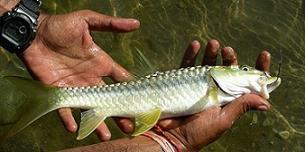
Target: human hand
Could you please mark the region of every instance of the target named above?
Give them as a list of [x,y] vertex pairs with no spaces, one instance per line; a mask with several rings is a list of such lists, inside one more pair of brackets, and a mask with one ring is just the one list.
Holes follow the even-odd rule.
[[[233,123],[249,109],[255,109],[265,111],[269,109],[270,105],[266,100],[257,95],[252,94],[248,94],[242,96],[223,107],[215,106],[207,109],[202,112],[188,117],[162,120],[159,124],[160,127],[167,130],[178,138],[190,149],[195,151],[199,151],[202,147],[214,141],[220,137],[225,131],[232,127]],[[203,61],[201,65],[208,65],[212,66],[216,64],[217,53],[220,47],[219,42],[215,40],[211,40],[207,44]],[[194,41],[189,47],[185,53],[181,66],[182,67],[194,66],[197,55],[199,53],[200,45],[198,41]],[[238,63],[236,54],[233,49],[229,47],[226,47],[221,50],[223,65],[237,65]],[[270,54],[266,51],[262,51],[258,57],[256,63],[256,68],[260,70],[267,71],[269,70],[271,60],[270,59]]]
[[[20,55],[19,55],[26,65],[33,77],[47,84],[57,86],[83,86],[104,84],[102,77],[109,76],[115,81],[127,81],[132,79],[131,75],[122,67],[118,64],[105,52],[98,45],[94,43],[90,33],[92,31],[119,32],[129,32],[139,28],[140,22],[134,19],[126,19],[115,17],[111,17],[87,10],[84,10],[62,15],[41,15],[39,19],[39,25],[37,35],[31,45]],[[77,132],[77,125],[69,108],[64,108],[57,111],[66,129],[70,132]],[[103,122],[96,130],[98,137],[102,140],[109,140],[111,135],[106,125]],[[133,130],[132,122],[127,119],[117,119],[118,124],[123,131],[130,132]]]

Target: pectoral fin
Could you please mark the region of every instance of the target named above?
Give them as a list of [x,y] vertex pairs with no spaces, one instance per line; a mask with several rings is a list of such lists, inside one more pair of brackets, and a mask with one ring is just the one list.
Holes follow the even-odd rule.
[[162,109],[160,108],[155,108],[150,111],[145,113],[141,113],[136,116],[135,121],[135,130],[132,136],[137,136],[152,128],[158,121],[161,115],[162,111]]
[[80,127],[78,131],[77,141],[83,139],[89,135],[91,133],[105,120],[107,116],[103,115],[99,110],[93,109],[86,111],[81,113],[81,118]]

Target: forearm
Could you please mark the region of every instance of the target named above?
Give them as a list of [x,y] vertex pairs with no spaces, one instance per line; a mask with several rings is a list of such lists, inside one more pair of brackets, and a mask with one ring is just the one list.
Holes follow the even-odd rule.
[[160,145],[151,139],[143,136],[139,136],[131,139],[127,138],[126,138],[115,140],[107,142],[104,142],[92,145],[81,147],[70,149],[64,150],[61,152],[80,152],[84,151],[88,152],[103,151],[112,152],[121,151],[132,152],[136,151],[151,152],[162,152]]

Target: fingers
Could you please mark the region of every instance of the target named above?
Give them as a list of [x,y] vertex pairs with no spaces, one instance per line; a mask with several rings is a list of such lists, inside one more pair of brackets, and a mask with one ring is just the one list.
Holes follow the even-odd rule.
[[77,131],[77,125],[75,121],[70,108],[62,108],[58,110],[58,113],[67,131],[74,133]]
[[216,40],[211,40],[207,43],[204,56],[203,60],[202,65],[207,65],[212,66],[216,65],[217,55],[217,53],[219,49],[220,45],[218,41]]
[[185,53],[181,64],[181,68],[183,68],[193,66],[195,65],[196,58],[199,52],[200,47],[200,43],[196,40],[192,42],[188,47]]
[[[203,60],[202,65],[209,65],[211,66],[216,65],[217,55],[220,45],[218,41],[216,40],[210,40],[207,44],[206,46],[205,53]],[[194,66],[196,58],[199,52],[200,47],[200,43],[197,41],[193,41],[188,47],[185,53],[182,61],[181,66],[182,67]],[[238,63],[237,59],[237,55],[234,50],[230,47],[226,47],[221,50],[221,52],[223,61],[223,65],[227,66],[232,65],[237,65]]]
[[226,47],[221,50],[222,57],[222,61],[224,66],[237,65],[238,65],[237,56],[237,55],[231,47]]
[[180,117],[178,118],[165,119],[158,122],[158,125],[162,128],[166,130],[173,129],[182,125],[183,119]]
[[100,52],[99,50],[99,55],[94,62],[95,65],[95,69],[94,73],[97,73],[95,74],[101,77],[106,76],[112,77],[110,78],[116,82],[120,82],[129,81],[133,79],[133,77],[127,70],[117,63],[104,51],[99,47],[96,45],[94,45],[94,49],[101,50]]
[[270,105],[266,100],[259,96],[254,94],[248,94],[244,95],[227,105],[221,110],[220,119],[220,124],[226,125],[223,127],[219,127],[222,128],[227,129],[231,127],[231,126],[234,122],[236,120],[248,110],[251,109],[255,109],[259,110],[264,111],[268,110],[270,107]]
[[260,53],[256,61],[256,68],[259,70],[265,71],[269,71],[271,62],[271,56],[269,52],[265,51],[264,51]]
[[134,19],[128,19],[116,17],[109,16],[105,15],[89,10],[84,10],[78,12],[86,21],[88,23],[90,30],[104,31],[117,32],[129,32],[139,28],[140,24],[140,23],[138,20]]
[[107,141],[111,139],[111,134],[108,128],[104,122],[102,124],[97,127],[95,131],[98,137],[101,141]]
[[115,121],[119,128],[125,133],[132,133],[134,129],[133,122],[128,118],[114,118]]
[[[206,46],[205,53],[203,60],[202,65],[208,65],[212,66],[216,65],[217,55],[220,45],[218,41],[216,40],[210,40],[207,44]],[[195,64],[196,59],[199,52],[200,47],[200,43],[199,42],[195,40],[189,45],[185,53],[182,61],[181,66],[183,68],[191,66],[194,66]],[[237,55],[234,50],[230,47],[226,47],[221,50],[221,52],[223,61],[223,65],[227,66],[232,65],[237,65],[238,63],[237,59]]]
[[110,71],[110,76],[112,79],[113,80],[117,82],[120,82],[129,81],[133,79],[133,76],[124,68],[120,65],[118,64],[114,61],[113,60],[112,66],[111,73]]

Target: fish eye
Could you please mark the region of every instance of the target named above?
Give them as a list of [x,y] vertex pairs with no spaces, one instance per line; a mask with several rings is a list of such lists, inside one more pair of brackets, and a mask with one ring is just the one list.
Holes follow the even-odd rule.
[[245,71],[249,71],[250,70],[249,67],[245,66],[243,66],[242,65],[241,70]]

